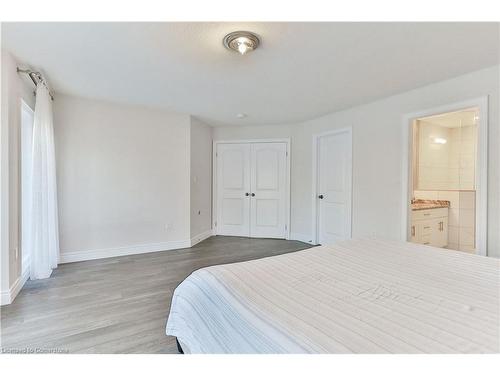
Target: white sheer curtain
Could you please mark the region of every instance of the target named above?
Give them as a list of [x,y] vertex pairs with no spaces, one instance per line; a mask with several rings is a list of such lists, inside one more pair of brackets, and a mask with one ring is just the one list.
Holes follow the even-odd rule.
[[30,270],[30,279],[36,279],[49,278],[53,269],[57,267],[59,258],[58,210],[57,205],[56,174],[54,139],[53,119],[51,98],[47,88],[43,82],[37,85],[36,94],[36,101],[34,115],[32,154],[31,188],[29,193],[31,209],[31,220],[29,220],[29,247],[31,255]]

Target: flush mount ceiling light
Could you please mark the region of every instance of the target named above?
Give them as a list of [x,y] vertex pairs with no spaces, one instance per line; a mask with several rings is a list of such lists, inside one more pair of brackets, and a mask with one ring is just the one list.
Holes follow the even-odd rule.
[[223,40],[224,46],[228,49],[239,53],[242,55],[254,50],[259,46],[260,42],[259,37],[255,34],[251,32],[245,31],[236,31],[226,35]]

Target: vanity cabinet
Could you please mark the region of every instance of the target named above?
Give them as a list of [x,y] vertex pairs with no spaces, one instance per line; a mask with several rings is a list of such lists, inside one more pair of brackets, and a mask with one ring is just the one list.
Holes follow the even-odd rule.
[[433,209],[412,210],[411,242],[419,243],[437,247],[446,247],[448,243],[448,208],[431,208]]

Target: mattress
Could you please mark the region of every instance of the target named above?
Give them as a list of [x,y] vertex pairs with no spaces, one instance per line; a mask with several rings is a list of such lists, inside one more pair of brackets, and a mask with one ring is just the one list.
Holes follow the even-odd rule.
[[175,289],[165,332],[178,338],[186,352],[197,353],[499,353],[499,300],[500,260],[496,259],[416,244],[368,239],[361,239],[245,262],[207,267],[194,272]]

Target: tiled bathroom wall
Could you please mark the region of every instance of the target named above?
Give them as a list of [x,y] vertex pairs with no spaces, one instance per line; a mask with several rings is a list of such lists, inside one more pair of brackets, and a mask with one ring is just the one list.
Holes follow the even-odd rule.
[[[435,190],[449,189],[449,161],[451,152],[449,139],[451,138],[450,132],[450,128],[439,126],[423,121],[419,121],[418,134],[418,156],[416,168],[417,184],[418,189]],[[433,138],[439,138],[447,140],[446,144],[437,144],[433,142]]]
[[462,127],[449,129],[449,153],[448,166],[449,170],[448,177],[449,189],[466,190],[475,190],[475,166],[477,126],[464,126]]
[[[425,122],[426,121],[419,121],[418,144],[418,161],[416,166],[417,188],[423,190],[474,190],[475,182],[476,126],[467,126],[451,128]],[[433,142],[437,137],[447,141],[443,144]]]

